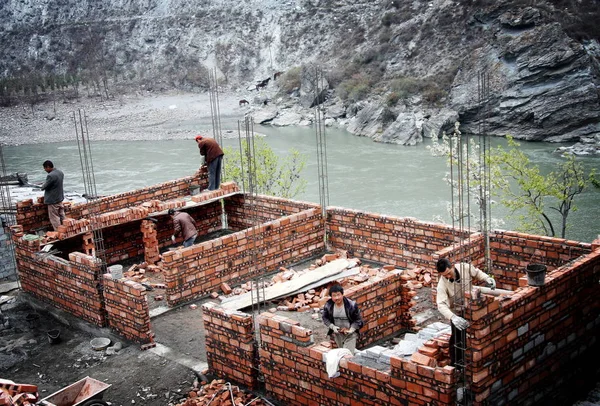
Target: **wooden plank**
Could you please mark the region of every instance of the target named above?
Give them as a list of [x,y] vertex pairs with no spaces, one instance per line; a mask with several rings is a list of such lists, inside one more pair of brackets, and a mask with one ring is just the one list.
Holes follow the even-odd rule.
[[[333,275],[325,278],[309,285],[305,286],[298,290],[290,293],[285,296],[297,295],[304,292],[310,289],[313,289],[319,287],[328,283],[335,280],[340,280],[352,276],[356,275],[360,273],[360,267],[356,266],[356,267],[345,270],[338,274]],[[274,299],[280,298],[282,296],[275,298]]]
[[[277,297],[285,296],[302,288],[323,279],[340,273],[347,268],[350,264],[355,265],[346,259],[337,259],[320,267],[306,273],[297,278],[270,286],[264,289],[265,298],[260,298],[264,301],[272,300]],[[252,305],[252,296],[255,292],[247,292],[234,298],[234,300],[224,302],[220,305],[227,310],[239,310]]]

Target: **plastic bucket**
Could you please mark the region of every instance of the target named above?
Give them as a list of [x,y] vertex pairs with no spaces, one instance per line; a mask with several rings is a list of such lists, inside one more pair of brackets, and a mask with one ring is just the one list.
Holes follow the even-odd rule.
[[50,344],[56,344],[60,342],[60,330],[56,329],[51,330],[47,331],[47,334]]
[[526,268],[527,275],[528,279],[528,284],[531,286],[544,286],[545,282],[545,277],[547,268],[546,265],[538,264],[529,264]]
[[121,265],[113,265],[109,267],[108,266],[108,270],[112,276],[113,279],[121,279],[123,276],[123,266]]

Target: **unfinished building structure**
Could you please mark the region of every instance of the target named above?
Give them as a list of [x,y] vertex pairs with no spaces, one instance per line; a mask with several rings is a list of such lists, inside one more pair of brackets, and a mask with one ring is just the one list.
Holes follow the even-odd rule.
[[[411,312],[415,291],[407,286],[408,276],[403,270],[410,267],[433,269],[438,257],[463,258],[465,251],[473,264],[494,275],[500,288],[512,291],[500,296],[466,294],[466,317],[469,322],[466,378],[473,396],[473,405],[534,404],[551,398],[581,372],[579,365],[599,355],[597,338],[600,328],[600,245],[496,230],[489,235],[493,269],[486,269],[483,236],[443,225],[340,208],[240,192],[235,184],[225,184],[217,191],[192,196],[194,190],[207,184],[206,173],[196,175],[66,208],[68,218],[58,233],[44,239],[28,238],[34,231],[50,225],[43,202],[23,201],[17,204],[17,225],[11,227],[22,289],[37,298],[96,325],[109,326],[125,338],[152,347],[153,337],[146,288],[135,280],[113,278],[104,268],[140,256],[145,263],[161,263],[168,306],[175,306],[207,296],[225,282],[232,286],[273,273],[280,268],[339,249],[366,260],[392,265],[385,278],[360,284],[344,292],[360,306],[365,323],[358,346],[363,349],[388,337],[419,329]],[[265,312],[255,320],[252,314],[213,303],[203,306],[207,356],[211,371],[220,377],[256,389],[262,387],[268,396],[284,405],[397,405],[456,404],[457,373],[452,366],[437,366],[434,353],[411,358],[391,357],[388,368],[375,368],[346,357],[340,364],[340,377],[329,379],[322,359],[332,346],[314,342],[312,332],[294,320]],[[197,222],[200,237],[225,228],[231,232],[185,248],[162,252],[172,245],[169,207],[187,211]],[[530,287],[523,271],[534,253],[543,258],[549,270],[543,286]],[[102,229],[106,264],[96,257],[92,229]]]

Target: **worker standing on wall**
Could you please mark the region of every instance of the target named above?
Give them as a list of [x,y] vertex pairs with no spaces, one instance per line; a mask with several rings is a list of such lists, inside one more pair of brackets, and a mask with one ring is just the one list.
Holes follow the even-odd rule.
[[194,244],[196,238],[198,233],[197,232],[196,224],[194,220],[188,213],[176,211],[173,209],[169,209],[168,214],[172,216],[174,227],[174,233],[171,238],[174,243],[177,235],[182,234],[183,236],[183,243],[184,247],[188,247]]
[[55,168],[52,161],[46,160],[43,164],[43,168],[48,173],[45,181],[41,186],[41,190],[44,190],[44,204],[46,204],[48,208],[48,214],[51,225],[52,224],[54,231],[58,231],[58,228],[62,223],[65,218],[65,213],[63,205],[64,196],[63,183],[64,176],[63,172]]
[[458,299],[456,295],[464,294],[471,286],[472,280],[483,282],[493,289],[496,288],[495,280],[477,268],[467,263],[458,263],[453,266],[448,258],[440,258],[436,264],[436,268],[439,274],[439,278],[437,288],[437,296],[436,300],[438,309],[442,315],[451,321],[450,358],[453,366],[458,362],[459,366],[464,365],[464,350],[460,350],[465,347],[465,331],[469,326],[469,322],[463,318],[455,314],[454,303],[458,300],[464,300],[464,297]]
[[327,334],[332,336],[338,348],[346,348],[354,354],[356,349],[356,344],[359,329],[364,325],[357,303],[345,297],[343,288],[340,284],[335,284],[328,290],[331,297],[325,304],[322,313],[322,319],[325,325],[329,329]]
[[215,140],[211,138],[207,138],[201,135],[197,135],[195,139],[199,148],[201,156],[203,160],[201,170],[208,169],[209,179],[209,184],[206,190],[210,191],[219,189],[221,180],[221,173],[222,161],[224,154],[221,148]]

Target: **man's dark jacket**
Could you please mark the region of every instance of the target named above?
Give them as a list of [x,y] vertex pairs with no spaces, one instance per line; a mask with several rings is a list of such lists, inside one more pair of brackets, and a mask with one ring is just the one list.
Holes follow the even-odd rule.
[[[343,301],[346,314],[351,326],[358,332],[359,329],[363,327],[364,323],[361,316],[359,309],[355,301],[351,300],[344,296]],[[333,314],[334,303],[332,299],[330,299],[325,303],[322,314],[322,319],[326,324],[326,325],[334,323],[334,319]],[[331,327],[328,331],[327,335],[331,335],[333,331],[332,331]]]

